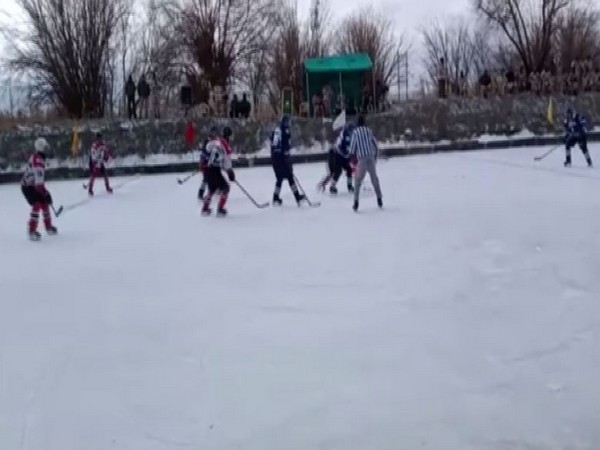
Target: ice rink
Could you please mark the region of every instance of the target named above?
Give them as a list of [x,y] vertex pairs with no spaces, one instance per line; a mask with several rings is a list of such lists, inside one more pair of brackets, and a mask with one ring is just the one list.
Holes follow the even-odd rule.
[[[26,240],[28,209],[17,185],[0,186],[0,450],[599,450],[600,441],[600,169],[586,169],[581,153],[574,150],[573,169],[562,168],[562,150],[535,164],[532,158],[546,148],[521,149],[398,158],[378,163],[386,208],[378,211],[372,191],[362,192],[360,213],[354,214],[343,176],[338,198],[317,194],[314,187],[324,173],[324,164],[295,166],[297,175],[319,208],[296,207],[288,187],[283,188],[284,207],[257,210],[233,187],[227,219],[201,217],[196,197],[199,177],[180,187],[174,175],[113,179],[120,187],[110,198],[97,183],[97,196],[88,202],[81,180],[47,183],[57,205],[81,204],[55,220],[60,234],[35,243]],[[236,178],[260,201],[271,200],[274,179],[270,168],[238,169]],[[592,144],[591,153],[600,168],[600,147]]]

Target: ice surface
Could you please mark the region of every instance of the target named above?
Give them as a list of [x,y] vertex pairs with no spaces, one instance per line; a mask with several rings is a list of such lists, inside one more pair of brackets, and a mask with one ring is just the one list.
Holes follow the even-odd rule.
[[[0,186],[0,448],[8,450],[226,450],[469,450],[600,449],[600,195],[600,172],[586,169],[580,153],[574,153],[574,168],[563,169],[559,150],[538,164],[531,159],[545,148],[398,158],[378,164],[387,208],[378,212],[372,192],[363,192],[360,214],[353,214],[349,194],[320,198],[313,189],[325,169],[322,164],[295,167],[307,191],[324,203],[319,209],[296,208],[286,185],[283,209],[257,210],[234,188],[227,219],[201,218],[195,199],[199,178],[179,187],[173,175],[132,179],[111,197],[102,194],[56,220],[61,235],[34,244],[24,239],[28,209],[16,185]],[[274,176],[269,168],[238,170],[238,178],[261,202],[271,197]],[[49,183],[56,202],[68,205],[86,198],[80,181]]]

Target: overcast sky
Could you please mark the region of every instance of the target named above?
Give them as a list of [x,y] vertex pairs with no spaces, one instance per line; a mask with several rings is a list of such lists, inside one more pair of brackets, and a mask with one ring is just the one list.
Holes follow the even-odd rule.
[[[320,0],[327,3],[332,13],[334,22],[336,22],[350,12],[363,7],[371,7],[376,11],[385,13],[396,26],[399,33],[403,33],[412,44],[412,50],[409,60],[410,77],[412,87],[418,82],[418,76],[423,73],[421,39],[419,30],[433,19],[451,19],[458,16],[471,14],[472,8],[472,0],[347,0]],[[312,0],[295,0],[300,18],[307,18],[311,7]],[[0,0],[0,10],[15,14],[18,10],[15,6],[14,0]],[[0,21],[5,22],[7,16],[1,16]],[[3,40],[0,36],[0,44]]]
[[[435,17],[439,18],[444,16],[466,14],[470,12],[472,2],[468,0],[384,0],[368,1],[360,0],[356,1],[348,0],[321,0],[328,3],[334,17],[339,18],[354,10],[367,6],[374,8],[374,10],[384,12],[397,25],[400,30],[404,30],[408,34],[414,34],[422,24]],[[312,4],[312,0],[297,0],[298,13],[302,17],[306,17]]]

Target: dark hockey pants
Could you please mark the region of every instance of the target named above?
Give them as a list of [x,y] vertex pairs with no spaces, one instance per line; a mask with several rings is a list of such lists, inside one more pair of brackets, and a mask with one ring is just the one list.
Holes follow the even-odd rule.
[[290,161],[286,158],[284,159],[273,159],[272,164],[276,179],[276,182],[274,195],[279,196],[283,182],[287,180],[293,193],[297,196],[298,192],[293,171],[293,167]]
[[351,182],[352,174],[352,168],[350,163],[350,159],[345,157],[334,151],[330,151],[329,158],[329,167],[330,175],[333,180],[333,185],[335,185],[341,176],[342,172],[345,172],[348,179],[348,184],[352,183]]
[[49,207],[53,200],[48,192],[45,196],[41,193],[33,186],[22,186],[22,192],[26,200],[31,207],[30,218],[28,224],[28,228],[31,233],[37,231],[40,211],[42,212],[45,229],[48,229],[52,227],[52,221]]
[[218,191],[221,194],[219,199],[218,206],[219,209],[223,209],[228,199],[228,195],[230,190],[230,186],[223,175],[221,168],[217,167],[209,167],[205,172],[205,179],[208,189],[208,193],[205,198],[203,206],[207,210],[210,206],[213,197]]
[[582,152],[588,164],[591,165],[592,163],[591,157],[588,150],[587,143],[587,136],[582,136],[580,137],[572,137],[567,140],[566,145],[566,163],[569,164],[571,163],[571,149],[576,145],[578,145]]

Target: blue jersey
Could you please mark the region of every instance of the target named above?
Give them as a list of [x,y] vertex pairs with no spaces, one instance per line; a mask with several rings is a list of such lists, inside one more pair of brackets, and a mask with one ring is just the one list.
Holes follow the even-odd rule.
[[584,117],[578,113],[566,117],[564,122],[564,126],[566,131],[568,135],[584,137],[587,131],[586,129],[587,123]]
[[291,135],[290,128],[282,125],[276,127],[272,133],[270,138],[271,146],[271,156],[275,158],[285,158],[290,155],[291,143]]
[[353,130],[348,128],[344,128],[342,132],[341,131],[334,145],[335,152],[346,158],[350,158],[350,146],[352,135]]

